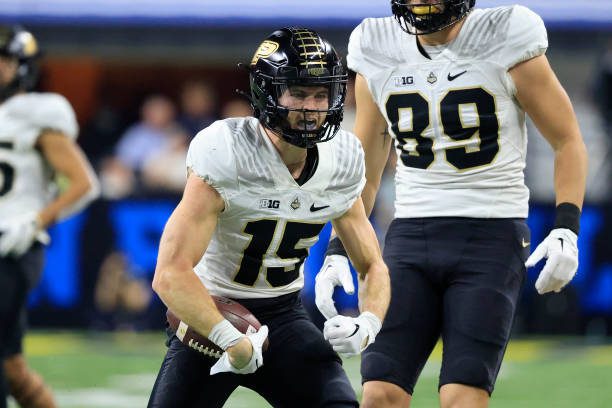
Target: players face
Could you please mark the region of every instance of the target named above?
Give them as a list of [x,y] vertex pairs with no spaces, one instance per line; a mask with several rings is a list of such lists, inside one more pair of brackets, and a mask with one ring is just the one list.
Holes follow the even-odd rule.
[[327,87],[323,86],[306,86],[292,85],[283,91],[279,100],[279,104],[286,108],[290,109],[287,119],[292,129],[300,130],[301,129],[310,131],[319,129],[325,121],[329,104],[329,91]]
[[4,87],[8,85],[12,81],[15,76],[17,72],[18,66],[18,61],[14,58],[4,56],[0,56],[0,87]]

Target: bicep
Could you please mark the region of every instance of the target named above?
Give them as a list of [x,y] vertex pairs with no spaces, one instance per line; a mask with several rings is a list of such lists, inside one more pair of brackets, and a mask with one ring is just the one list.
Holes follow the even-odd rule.
[[531,118],[538,129],[551,145],[555,148],[574,138],[580,138],[580,133],[576,117],[570,99],[551,68],[545,55],[541,55],[517,65],[509,71],[516,87],[516,97],[520,105]]
[[191,268],[200,260],[215,230],[218,216],[223,209],[223,201],[218,192],[195,174],[190,172],[182,198],[170,217],[164,229],[160,243],[158,259],[158,266],[166,264],[190,264],[186,266]]
[[387,130],[387,123],[373,98],[366,81],[362,75],[357,74],[355,85],[355,95],[357,108],[354,132],[360,140],[365,153],[366,169],[366,178],[370,181],[380,179],[388,157],[390,149],[391,138]]

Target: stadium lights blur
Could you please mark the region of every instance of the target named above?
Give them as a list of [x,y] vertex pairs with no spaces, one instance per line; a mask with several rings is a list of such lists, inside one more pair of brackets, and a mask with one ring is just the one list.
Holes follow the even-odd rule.
[[[296,5],[293,0],[87,0],[1,0],[0,5],[0,22],[31,24],[49,24],[116,25],[139,26],[159,25],[176,26],[195,25],[217,27],[280,24],[284,25],[303,24],[315,27],[350,27],[367,17],[390,16],[389,0],[310,0]],[[612,1],[591,0],[478,0],[477,7],[485,8],[518,3],[527,6],[542,16],[547,24],[570,28],[599,28],[612,29]]]

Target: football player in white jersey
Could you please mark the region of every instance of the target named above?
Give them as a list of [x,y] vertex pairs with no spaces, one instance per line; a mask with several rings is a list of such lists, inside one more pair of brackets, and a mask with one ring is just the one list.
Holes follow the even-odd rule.
[[[51,392],[39,375],[28,368],[22,353],[22,340],[25,328],[26,301],[28,292],[37,282],[43,267],[44,245],[50,239],[44,230],[56,221],[80,210],[98,195],[97,181],[89,163],[75,141],[78,130],[74,112],[68,101],[59,94],[28,92],[35,80],[38,45],[32,34],[20,27],[0,27],[0,285],[2,292],[0,299],[0,344],[4,359],[4,372],[8,389],[21,407],[55,407]],[[54,179],[56,173],[65,177],[69,186],[57,195]],[[5,391],[0,394],[0,407],[6,403]]]
[[[217,362],[183,345],[173,333],[149,402],[150,407],[201,406],[220,407],[238,385],[254,389],[272,405],[280,407],[357,406],[357,399],[336,353],[357,354],[374,342],[389,302],[388,271],[382,259],[374,231],[368,221],[360,197],[365,180],[363,151],[356,136],[340,129],[347,78],[346,71],[331,44],[309,29],[285,28],[273,33],[262,42],[249,65],[252,103],[255,117],[225,119],[214,123],[199,133],[191,143],[187,157],[188,179],[182,199],[167,223],[161,240],[153,287],[167,306],[184,322],[225,350]],[[299,294],[303,284],[303,263],[324,225],[330,220],[344,241],[359,273],[361,314],[356,318],[345,317],[344,325],[330,328],[329,343],[308,318],[300,302]],[[244,335],[225,320],[216,308],[210,294],[235,299],[253,313],[263,325],[258,332]],[[262,353],[262,345],[268,336],[270,348]]]
[[[377,341],[362,355],[363,407],[409,407],[415,382],[439,337],[444,348],[439,387],[441,407],[487,407],[510,334],[519,295],[528,267],[547,257],[535,287],[540,294],[559,291],[574,277],[578,263],[577,236],[585,186],[587,154],[571,103],[544,56],[548,44],[546,30],[540,17],[523,6],[474,9],[475,0],[392,0],[393,17],[365,19],[353,32],[349,42],[348,67],[357,72],[356,85],[357,116],[354,131],[364,146],[367,182],[362,197],[367,213],[371,211],[393,138],[397,153],[395,218],[386,235],[384,258],[390,270],[392,295],[390,307]],[[528,212],[528,195],[523,173],[527,143],[524,113],[528,114],[555,151],[555,179],[557,215],[554,229],[528,259],[530,238],[525,222]],[[327,258],[316,284],[324,288],[339,283],[349,272],[346,264]],[[329,317],[335,312],[330,297],[316,300]],[[335,239],[327,252],[336,259],[341,255],[341,244]]]

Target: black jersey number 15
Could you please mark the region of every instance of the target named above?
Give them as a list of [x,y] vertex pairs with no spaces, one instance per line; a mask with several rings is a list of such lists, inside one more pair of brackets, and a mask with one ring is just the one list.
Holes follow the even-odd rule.
[[285,286],[296,280],[299,276],[299,269],[309,253],[306,247],[297,248],[298,244],[301,240],[312,239],[317,237],[325,224],[315,224],[296,222],[286,222],[281,240],[274,252],[279,259],[296,259],[295,263],[288,267],[263,267],[263,259],[265,254],[269,252],[277,227],[278,220],[270,219],[249,222],[242,231],[252,238],[244,251],[240,266],[233,280],[243,285],[253,286],[257,280],[260,273],[265,272],[268,283],[273,287]]

